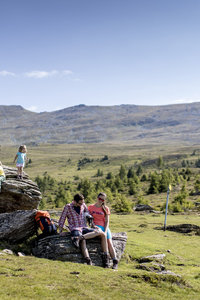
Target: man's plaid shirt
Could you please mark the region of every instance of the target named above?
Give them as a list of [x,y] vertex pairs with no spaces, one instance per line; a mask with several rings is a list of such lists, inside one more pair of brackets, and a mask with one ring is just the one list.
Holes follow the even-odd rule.
[[77,213],[74,208],[74,202],[71,203],[66,205],[65,206],[59,220],[59,227],[63,228],[66,218],[67,218],[70,231],[75,230],[83,231],[82,230],[82,228],[86,228],[87,227],[84,215],[84,212],[89,212],[85,203],[82,204],[80,208],[80,214]]

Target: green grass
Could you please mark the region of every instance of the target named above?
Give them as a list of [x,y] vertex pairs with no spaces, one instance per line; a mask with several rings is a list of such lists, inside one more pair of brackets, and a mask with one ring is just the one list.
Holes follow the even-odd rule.
[[[120,262],[118,271],[109,270],[100,268],[66,262],[52,261],[45,259],[39,259],[31,256],[21,257],[6,255],[0,255],[0,277],[1,299],[39,299],[43,297],[46,299],[154,299],[199,299],[200,287],[199,236],[193,235],[187,235],[174,232],[158,230],[154,228],[163,226],[164,219],[164,215],[144,214],[139,214],[135,213],[130,215],[120,215],[112,214],[110,227],[113,232],[126,231],[128,235],[128,240],[124,256]],[[136,268],[138,264],[137,259],[143,256],[164,253],[166,256],[164,263],[167,269],[172,271],[181,276],[177,283],[172,276],[159,276],[155,273],[139,270]],[[192,223],[200,226],[200,221],[197,215],[172,215],[168,217],[168,225],[172,225],[184,223]]]
[[[51,145],[47,144],[34,147],[28,147],[28,157],[31,158],[32,162],[25,170],[33,180],[38,175],[42,175],[47,172],[54,177],[61,179],[71,179],[77,175],[81,178],[86,177],[90,178],[96,174],[98,168],[102,169],[105,175],[108,172],[118,172],[121,164],[128,166],[126,167],[132,166],[136,163],[140,163],[143,161],[156,159],[160,156],[168,156],[177,154],[186,155],[185,159],[194,160],[198,159],[198,155],[191,157],[193,150],[198,148],[197,145],[189,147],[182,147],[178,148],[173,146],[160,146],[160,147],[151,145],[147,146],[136,146],[132,143],[116,144],[107,144],[101,143],[99,144],[76,144],[78,145],[71,144]],[[18,148],[11,146],[1,146],[0,153],[1,160],[3,164],[14,167],[13,160]],[[77,166],[78,160],[86,157],[95,160],[91,163],[87,164],[78,171]],[[177,166],[177,160],[175,159],[166,158],[165,163],[171,162],[169,164]],[[100,160],[106,155],[108,155],[109,161],[100,162]],[[144,168],[146,169],[152,170],[153,166],[151,165]]]
[[[151,214],[133,213],[129,215],[119,215],[111,213],[110,227],[113,232],[127,231],[128,239],[124,255],[120,262],[118,271],[110,270],[78,264],[36,258],[30,255],[19,257],[15,255],[0,255],[0,299],[89,299],[140,299],[144,300],[161,299],[180,299],[185,300],[200,299],[200,266],[199,251],[200,243],[199,236],[192,234],[185,234],[155,229],[164,225],[164,214]],[[118,173],[121,163],[128,167],[144,161],[156,159],[160,156],[169,156],[164,162],[170,166],[180,167],[180,161],[172,156],[180,153],[193,163],[199,157],[190,155],[198,146],[189,147],[147,146],[136,146],[132,144],[79,144],[77,145],[41,145],[37,147],[28,147],[28,155],[32,162],[25,170],[33,180],[38,175],[43,175],[45,171],[54,178],[74,181],[74,176],[81,178],[87,177],[94,181],[96,180],[95,175],[98,168],[104,171],[104,177],[107,172]],[[177,282],[170,276],[158,276],[157,274],[137,269],[138,263],[137,258],[158,253],[165,253],[164,266],[182,277]],[[191,213],[185,214],[168,215],[167,225],[181,224],[186,223],[200,225],[199,213]],[[2,163],[9,166],[14,166],[12,162],[17,150],[14,146],[2,146],[0,155]],[[146,198],[149,204],[155,206],[162,206],[166,200],[166,193],[153,195],[147,195]],[[84,165],[81,170],[77,170],[77,162],[84,157],[94,159],[91,163]],[[28,252],[26,243],[9,247],[15,250]],[[150,164],[144,169],[150,172],[155,170],[155,166]],[[109,161],[99,162],[106,155],[109,157]],[[199,197],[195,195],[192,199],[198,201]],[[148,183],[141,183],[146,189]],[[4,249],[6,245],[1,244],[0,248]],[[173,196],[173,191],[170,195],[170,202]],[[192,171],[198,172],[198,168]],[[192,186],[192,181],[188,183]]]

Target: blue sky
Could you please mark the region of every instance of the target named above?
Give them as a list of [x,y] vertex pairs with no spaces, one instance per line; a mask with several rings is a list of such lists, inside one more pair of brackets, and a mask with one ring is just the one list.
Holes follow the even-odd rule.
[[160,105],[200,101],[200,7],[200,0],[161,0],[0,0],[0,105],[21,105],[25,108],[36,112],[56,110],[80,104],[93,105],[116,105],[125,104],[148,105]]

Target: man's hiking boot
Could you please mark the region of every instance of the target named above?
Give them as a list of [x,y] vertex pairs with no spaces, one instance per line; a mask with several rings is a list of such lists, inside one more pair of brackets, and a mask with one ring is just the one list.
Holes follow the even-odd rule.
[[88,265],[92,265],[92,261],[90,257],[86,257],[85,260],[86,264]]
[[73,245],[77,248],[79,248],[79,237],[73,237],[72,240]]
[[72,242],[75,247],[78,248],[79,248],[80,244],[80,240],[81,241],[85,239],[84,236],[76,236],[72,238]]
[[118,260],[117,259],[113,259],[113,264],[112,269],[116,270],[118,267]]
[[107,253],[103,253],[102,255],[102,259],[103,267],[105,268],[109,268],[109,258]]

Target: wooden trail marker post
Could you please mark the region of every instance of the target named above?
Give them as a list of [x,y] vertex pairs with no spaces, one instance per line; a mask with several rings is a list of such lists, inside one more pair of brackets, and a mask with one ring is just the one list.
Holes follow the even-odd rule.
[[167,216],[168,208],[169,194],[171,190],[171,185],[168,186],[167,194],[166,207],[165,215],[164,228],[164,232],[166,230],[166,226]]

